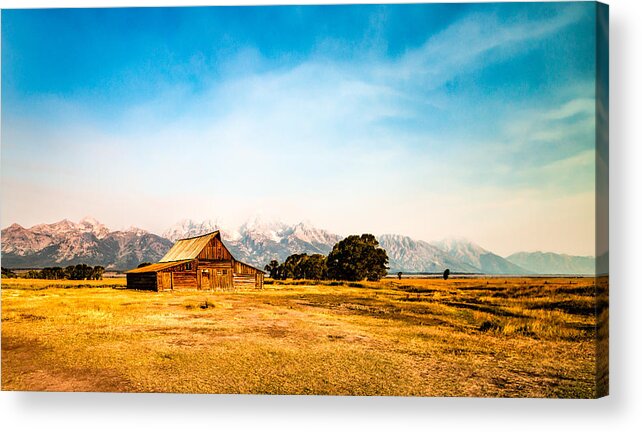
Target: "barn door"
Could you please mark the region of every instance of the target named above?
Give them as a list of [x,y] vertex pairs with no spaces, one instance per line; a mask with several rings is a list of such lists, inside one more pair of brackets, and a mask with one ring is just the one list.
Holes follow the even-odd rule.
[[234,288],[233,281],[233,270],[234,269],[230,268],[228,269],[224,269],[223,272],[223,280],[222,284],[226,290],[231,290]]
[[162,272],[161,275],[161,282],[162,290],[171,290],[173,289],[172,282],[172,276],[171,272]]
[[223,281],[222,276],[222,271],[219,267],[219,269],[213,270],[213,272],[214,278],[212,287],[216,290],[220,290],[223,288],[222,281]]
[[202,271],[201,279],[201,283],[198,289],[203,290],[208,290],[210,287],[210,274],[207,270],[203,270],[205,271]]

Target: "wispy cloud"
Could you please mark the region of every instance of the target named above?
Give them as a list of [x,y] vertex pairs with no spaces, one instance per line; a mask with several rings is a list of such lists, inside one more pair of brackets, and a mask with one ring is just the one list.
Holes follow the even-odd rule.
[[423,86],[427,85],[431,88],[437,88],[456,75],[465,74],[515,54],[516,50],[529,48],[527,44],[540,40],[579,20],[586,13],[582,8],[570,6],[562,9],[555,16],[541,19],[514,18],[510,21],[502,20],[494,13],[478,13],[472,14],[454,23],[441,32],[431,37],[418,49],[410,51],[400,59],[384,69],[385,77],[409,81],[415,86],[419,82]]

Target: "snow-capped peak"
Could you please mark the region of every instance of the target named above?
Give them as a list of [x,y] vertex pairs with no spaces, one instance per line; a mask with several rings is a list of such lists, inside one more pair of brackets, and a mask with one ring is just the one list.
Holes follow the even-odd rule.
[[464,262],[472,265],[478,268],[482,268],[481,257],[490,253],[487,250],[467,239],[462,237],[449,237],[440,241],[431,243],[436,247],[447,253],[452,257]]
[[93,233],[99,240],[107,236],[111,231],[103,224],[94,218],[89,216],[85,216],[77,225],[84,231]]
[[333,244],[340,240],[339,236],[330,233],[322,229],[316,228],[308,221],[304,221],[295,225],[292,229],[291,235],[292,235],[298,239],[306,242],[313,243]]
[[94,218],[90,216],[85,216],[85,217],[81,219],[79,223],[85,225],[89,225],[93,226],[102,225],[99,221]]
[[204,234],[212,232],[220,229],[219,223],[217,221],[207,220],[201,222],[197,222],[191,219],[183,219],[172,226],[162,233],[164,237],[172,241],[176,241],[180,239],[198,236]]
[[60,221],[49,224],[40,224],[33,226],[30,230],[41,235],[43,235],[55,237],[68,235],[74,233],[80,233],[82,234],[91,233],[99,239],[101,239],[108,235],[110,231],[107,227],[99,222],[95,219],[87,217],[76,223],[68,219],[64,219]]
[[484,253],[488,252],[485,249],[466,238],[461,236],[451,236],[438,241],[432,242],[432,244],[443,250],[449,251],[464,250],[473,251],[477,253]]
[[273,219],[266,219],[263,215],[258,214],[249,219],[239,228],[239,232],[243,236],[249,235],[255,238],[260,238],[273,241],[278,242],[283,238],[284,231],[287,230],[288,226],[280,221]]
[[138,227],[132,226],[131,226],[123,231],[124,233],[133,234],[139,237],[144,235],[149,234],[149,232],[145,230]]

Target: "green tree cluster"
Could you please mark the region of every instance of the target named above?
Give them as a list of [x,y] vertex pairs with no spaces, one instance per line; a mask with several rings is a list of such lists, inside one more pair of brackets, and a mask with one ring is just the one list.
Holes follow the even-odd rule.
[[94,267],[84,264],[78,264],[65,267],[64,269],[61,267],[46,267],[41,270],[29,270],[25,275],[26,278],[37,279],[43,279],[54,280],[58,279],[81,280],[102,280],[105,269],[101,266],[94,266]]
[[18,276],[12,270],[4,267],[1,267],[1,274],[2,278],[15,278]]
[[268,273],[270,278],[277,280],[281,279],[281,271],[282,267],[278,262],[277,260],[271,260],[269,264],[265,265],[264,270]]
[[42,269],[38,278],[43,279],[53,279],[51,280],[60,279],[66,279],[67,275],[64,268],[59,267],[47,267]]
[[284,263],[280,264],[274,259],[264,268],[269,274],[271,278],[283,280],[288,278],[295,279],[302,279],[321,280],[327,278],[327,274],[326,257],[320,254],[315,254],[309,255],[305,254],[294,254],[288,257]]
[[309,255],[305,254],[295,254],[288,257],[284,263],[280,264],[274,259],[264,268],[272,279],[305,279],[322,280],[327,279],[353,281],[366,279],[370,281],[377,281],[387,274],[388,257],[385,250],[380,247],[375,237],[371,234],[352,235],[335,244],[328,257],[320,254]]

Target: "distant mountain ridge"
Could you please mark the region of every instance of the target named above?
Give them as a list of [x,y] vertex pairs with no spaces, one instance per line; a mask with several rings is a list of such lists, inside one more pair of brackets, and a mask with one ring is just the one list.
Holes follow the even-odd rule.
[[479,270],[478,272],[486,274],[497,274],[520,275],[533,273],[532,272],[501,257],[465,239],[457,238],[451,238],[433,243],[433,245],[447,253],[450,257]]
[[506,259],[511,262],[534,273],[543,274],[594,274],[596,271],[596,261],[594,257],[586,256],[575,256],[537,251],[539,252],[521,252],[510,255]]
[[100,265],[111,268],[123,269],[135,267],[141,262],[159,260],[172,245],[171,241],[138,228],[133,227],[124,231],[111,231],[94,219],[86,218],[77,223],[72,222],[66,219],[52,224],[40,224],[27,229],[16,223],[2,230],[2,266],[7,267],[20,267],[24,268],[52,266],[63,266],[81,263],[92,265]]
[[[16,223],[2,230],[2,266],[12,268],[59,266],[82,263],[120,270],[136,267],[140,262],[157,262],[176,240],[220,230],[225,244],[237,259],[261,268],[272,259],[282,262],[290,255],[296,253],[318,253],[327,255],[342,237],[304,222],[291,225],[278,221],[271,221],[256,217],[231,230],[223,227],[216,221],[209,220],[198,222],[188,219],[183,220],[165,230],[161,236],[134,227],[121,231],[112,231],[93,218],[85,218],[76,223],[66,219],[52,224],[39,224],[27,229]],[[381,246],[388,252],[390,273],[439,273],[449,268],[452,272],[494,274],[519,274],[552,273],[560,274],[585,273],[591,258],[548,253],[541,255],[523,252],[504,258],[462,238],[452,238],[436,242],[428,242],[397,234],[385,234],[377,237]]]
[[390,273],[402,272],[425,273],[433,273],[442,272],[447,268],[454,272],[473,273],[479,273],[480,269],[474,266],[464,262],[445,251],[427,242],[419,240],[415,240],[409,237],[405,236],[390,234],[387,234],[377,237],[381,247],[385,249],[389,258]]

